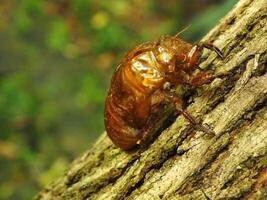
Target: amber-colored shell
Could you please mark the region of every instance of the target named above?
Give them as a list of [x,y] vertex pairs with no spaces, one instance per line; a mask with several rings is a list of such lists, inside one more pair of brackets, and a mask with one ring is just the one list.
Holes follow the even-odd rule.
[[167,36],[161,38],[159,41],[146,43],[136,47],[128,52],[121,63],[114,72],[105,105],[105,127],[108,135],[115,145],[125,150],[132,149],[142,137],[144,132],[142,129],[146,127],[149,118],[151,114],[151,110],[155,108],[158,104],[152,105],[152,99],[153,93],[158,90],[163,89],[164,83],[169,82],[174,85],[183,84],[187,84],[190,78],[190,74],[194,68],[199,56],[200,52],[197,45],[193,45],[185,42],[174,36]]

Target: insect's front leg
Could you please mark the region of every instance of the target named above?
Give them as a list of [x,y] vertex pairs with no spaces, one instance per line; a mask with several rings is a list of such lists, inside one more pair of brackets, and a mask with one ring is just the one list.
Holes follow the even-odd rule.
[[200,51],[204,48],[208,49],[215,52],[222,60],[224,57],[220,49],[214,45],[210,43],[206,43],[204,42],[202,43],[198,43],[197,46],[199,51]]

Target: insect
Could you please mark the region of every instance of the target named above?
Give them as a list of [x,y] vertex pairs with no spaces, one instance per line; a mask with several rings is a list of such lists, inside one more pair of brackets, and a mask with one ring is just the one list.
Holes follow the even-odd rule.
[[145,146],[152,138],[151,128],[155,123],[155,116],[160,116],[159,109],[162,105],[171,104],[176,108],[177,112],[183,115],[190,123],[193,127],[207,133],[212,132],[209,128],[197,122],[195,118],[188,113],[183,107],[183,99],[164,87],[167,83],[172,86],[187,85],[197,87],[209,83],[217,77],[210,71],[201,71],[193,75],[194,70],[198,68],[198,61],[204,47],[205,48],[212,50],[221,58],[224,58],[221,52],[215,45],[208,43],[191,44],[180,39],[177,34],[174,36],[162,36],[158,41],[145,43],[138,46],[129,51],[125,56],[114,72],[105,105],[104,118],[105,127],[108,135],[115,145],[125,150],[131,149],[137,145]]

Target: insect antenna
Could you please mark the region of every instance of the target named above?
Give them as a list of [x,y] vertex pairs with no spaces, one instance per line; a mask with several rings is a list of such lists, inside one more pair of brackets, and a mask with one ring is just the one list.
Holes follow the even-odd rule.
[[191,24],[189,24],[189,25],[185,27],[180,31],[173,36],[177,38],[180,34],[184,32],[189,28],[190,28]]

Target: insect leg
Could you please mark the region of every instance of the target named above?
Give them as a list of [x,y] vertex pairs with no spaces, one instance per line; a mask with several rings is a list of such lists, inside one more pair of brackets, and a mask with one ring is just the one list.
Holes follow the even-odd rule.
[[214,45],[210,43],[199,43],[198,45],[199,49],[207,48],[208,49],[214,51],[222,60],[224,57],[220,49]]
[[137,145],[138,143],[141,147],[142,148],[146,147],[149,143],[151,143],[153,139],[156,132],[155,127],[153,126],[155,123],[155,119],[150,116],[145,126],[141,130],[140,136],[141,134],[142,136],[142,138],[141,139],[137,141]]
[[[166,96],[160,91],[162,90],[156,90],[151,96],[151,106],[152,110],[155,110],[160,112],[153,112],[148,118],[145,125],[140,131],[140,135],[142,135],[142,138],[136,143],[138,144],[142,147],[146,147],[154,138],[155,135],[160,127],[160,124],[162,123],[158,123],[162,120],[162,115],[164,115],[164,109],[163,111],[162,109],[163,113],[160,111],[158,110],[160,106],[161,103],[166,102]],[[158,127],[156,126],[159,125]]]
[[194,76],[190,78],[189,83],[191,85],[196,87],[198,86],[202,86],[200,85],[211,83],[217,76],[211,71],[208,71],[204,72],[200,72],[195,75]]
[[202,71],[191,77],[188,84],[192,86],[198,87],[199,86],[210,83],[216,78],[222,78],[227,76],[231,74],[231,72],[225,72],[214,74],[214,72],[210,70],[208,71]]
[[210,136],[214,136],[215,135],[213,131],[206,126],[205,126],[201,124],[189,113],[183,108],[183,101],[173,93],[171,92],[166,91],[162,91],[162,95],[163,93],[165,97],[169,99],[169,101],[173,102],[175,106],[177,111],[183,115],[195,129],[199,130],[204,132]]

